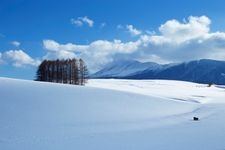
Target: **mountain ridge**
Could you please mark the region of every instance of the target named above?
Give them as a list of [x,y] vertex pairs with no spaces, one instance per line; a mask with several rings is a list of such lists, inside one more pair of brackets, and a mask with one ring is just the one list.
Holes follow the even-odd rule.
[[225,61],[214,60],[210,59],[202,59],[198,60],[195,60],[187,62],[180,63],[174,64],[159,64],[152,62],[148,62],[142,63],[138,61],[133,61],[115,62],[107,65],[101,70],[92,75],[91,74],[91,78],[107,78],[130,79],[160,79],[175,80],[188,81],[200,83],[204,83],[225,84]]

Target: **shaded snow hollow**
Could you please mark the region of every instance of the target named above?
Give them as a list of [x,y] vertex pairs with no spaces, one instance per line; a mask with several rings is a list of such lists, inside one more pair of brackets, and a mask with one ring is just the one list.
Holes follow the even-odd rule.
[[[161,150],[188,149],[197,150],[202,149],[207,150],[216,149],[220,150],[225,149],[225,113],[225,88],[213,86],[208,88],[206,85],[177,81],[143,80],[90,80],[87,86],[78,86],[36,82],[4,78],[0,78],[0,149],[5,150],[68,150],[72,149],[81,150],[145,150],[154,149]],[[192,121],[193,116],[199,117],[201,121]]]

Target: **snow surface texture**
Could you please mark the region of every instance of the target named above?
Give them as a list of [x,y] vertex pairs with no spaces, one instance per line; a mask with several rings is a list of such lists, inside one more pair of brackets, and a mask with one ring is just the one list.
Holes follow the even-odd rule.
[[[164,150],[173,149],[192,150],[197,150],[201,149],[208,150],[221,150],[225,149],[225,99],[225,90],[223,86],[218,86],[207,87],[207,85],[177,81],[143,80],[90,80],[87,86],[64,85],[51,83],[45,83],[4,78],[0,78],[0,150],[86,150],[147,150],[151,149]],[[199,121],[192,121],[193,116],[200,117]]]

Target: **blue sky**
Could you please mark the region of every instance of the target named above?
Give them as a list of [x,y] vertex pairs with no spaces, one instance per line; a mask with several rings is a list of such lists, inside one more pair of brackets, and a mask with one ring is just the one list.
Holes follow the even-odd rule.
[[225,60],[225,1],[221,0],[216,0],[212,1],[206,0],[191,0],[187,1],[177,0],[109,0],[66,0],[62,1],[48,0],[0,0],[0,76],[29,79],[34,79],[37,65],[44,59],[48,59],[80,57],[86,60],[91,71],[96,71],[106,64],[118,59],[134,59],[142,61],[154,61],[159,63],[163,63],[187,61],[194,59],[208,58],[213,59]]

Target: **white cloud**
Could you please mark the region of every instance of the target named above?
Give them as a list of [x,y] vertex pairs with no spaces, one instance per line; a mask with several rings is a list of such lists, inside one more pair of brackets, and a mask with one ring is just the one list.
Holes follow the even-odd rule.
[[17,41],[12,41],[11,44],[16,47],[19,47],[21,43]]
[[43,40],[43,44],[44,48],[45,48],[52,51],[58,51],[59,50],[59,46],[60,46],[58,43],[53,40]]
[[84,17],[83,17],[78,18],[84,22],[84,23],[88,24],[89,27],[93,27],[94,23],[94,21],[90,19],[86,16]]
[[142,32],[142,31],[135,28],[134,27],[133,25],[126,25],[126,28],[131,35],[134,36],[140,35]]
[[[126,59],[128,58],[145,61],[154,61],[162,63],[175,62],[186,61],[205,58],[214,59],[225,60],[225,32],[210,32],[210,27],[211,21],[208,17],[204,16],[197,17],[191,16],[186,20],[180,21],[174,19],[167,21],[158,28],[159,32],[148,33],[146,34],[142,33],[142,35],[135,41],[122,42],[121,40],[115,40],[111,41],[105,40],[97,40],[85,45],[80,45],[72,43],[61,44],[53,40],[44,40],[43,44],[48,53],[43,58],[63,58],[80,57],[86,60],[90,69],[95,70],[108,63],[116,59]],[[127,29],[133,32],[133,35],[140,35],[142,32],[136,29],[131,25],[127,25]],[[126,28],[120,25],[118,25],[117,28]]]
[[145,48],[141,50],[144,55],[154,55],[159,56],[163,60],[174,62],[181,61],[186,61],[205,58],[212,59],[216,59],[225,60],[225,32],[210,32],[210,27],[211,21],[207,16],[196,17],[190,16],[186,21],[180,22],[177,20],[170,20],[163,24],[159,28],[160,34],[156,35],[143,35],[140,37],[142,44]]
[[79,27],[83,26],[83,22],[79,20],[73,19],[72,17],[71,22],[71,23]]
[[83,26],[85,24],[89,26],[89,27],[93,27],[94,25],[94,21],[89,18],[86,16],[82,17],[78,17],[77,19],[72,18],[71,21],[71,23],[79,27]]
[[22,50],[11,50],[7,51],[1,54],[1,60],[2,62],[11,64],[16,67],[25,67],[23,66],[28,65],[37,66],[40,62],[39,60],[35,60],[27,54]]
[[44,48],[50,51],[76,51],[74,50],[79,51],[81,51],[86,49],[87,47],[87,45],[78,45],[70,43],[64,44],[60,44],[57,42],[53,40],[43,40],[43,44]]
[[98,40],[91,43],[87,45],[80,45],[69,43],[65,44],[61,44],[53,40],[44,40],[43,43],[44,48],[47,50],[47,54],[43,57],[46,59],[67,58],[80,57],[84,59],[88,64],[91,68],[93,70],[99,69],[97,68],[113,60],[113,56],[119,54],[128,54],[132,53],[137,50],[140,44],[140,41],[123,43],[119,40],[110,41],[104,40]]
[[196,17],[190,16],[188,19],[188,21],[180,22],[176,20],[170,20],[163,24],[159,27],[159,30],[163,36],[164,37],[168,39],[172,40],[177,43],[183,42],[189,40],[196,38],[204,38],[210,30],[209,25],[211,24],[211,20],[207,17],[206,16]]

